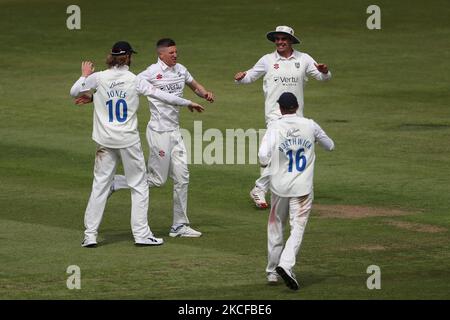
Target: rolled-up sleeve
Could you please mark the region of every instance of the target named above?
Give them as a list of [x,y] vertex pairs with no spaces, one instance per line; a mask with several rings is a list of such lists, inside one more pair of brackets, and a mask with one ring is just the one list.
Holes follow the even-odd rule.
[[193,83],[191,82],[195,80],[194,79],[193,77],[187,69],[186,68],[185,75],[185,83]]

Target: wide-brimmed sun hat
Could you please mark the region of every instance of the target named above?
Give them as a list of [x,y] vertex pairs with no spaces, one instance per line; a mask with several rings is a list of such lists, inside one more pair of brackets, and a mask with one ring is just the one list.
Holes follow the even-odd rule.
[[267,39],[273,42],[275,42],[275,35],[280,33],[288,35],[291,39],[293,44],[297,44],[301,42],[300,41],[294,34],[294,30],[291,27],[287,26],[277,26],[275,31],[268,32],[266,35]]

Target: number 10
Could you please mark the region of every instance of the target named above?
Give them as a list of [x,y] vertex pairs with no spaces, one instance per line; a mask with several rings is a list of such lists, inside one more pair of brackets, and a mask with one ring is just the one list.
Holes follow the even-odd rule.
[[[118,99],[115,105],[115,112],[116,118],[118,122],[124,122],[127,118],[127,104],[125,100],[123,99]],[[108,100],[106,103],[109,113],[109,122],[113,122],[114,118],[113,109],[113,100]],[[122,115],[121,114],[121,106],[123,106]]]

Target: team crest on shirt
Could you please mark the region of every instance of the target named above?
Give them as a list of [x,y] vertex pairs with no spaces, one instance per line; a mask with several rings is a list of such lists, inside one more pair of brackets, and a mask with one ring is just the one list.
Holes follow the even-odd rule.
[[277,63],[276,64],[275,63],[273,67],[275,68],[273,69],[278,69],[279,68],[279,64]]
[[166,156],[165,155],[165,152],[162,150],[159,151],[159,156],[162,157]]
[[295,66],[297,69],[300,68],[300,64],[301,63],[297,62],[296,61]]
[[162,75],[161,74],[157,74],[156,79],[160,80],[161,78],[162,80]]

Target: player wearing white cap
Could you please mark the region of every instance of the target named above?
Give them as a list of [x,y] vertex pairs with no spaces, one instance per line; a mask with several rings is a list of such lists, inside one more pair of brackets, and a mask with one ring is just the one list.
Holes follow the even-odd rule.
[[[152,97],[148,97],[151,116],[146,133],[150,153],[148,161],[148,179],[149,187],[159,187],[165,184],[169,175],[173,180],[173,220],[169,235],[173,237],[200,237],[202,233],[192,228],[187,215],[187,209],[189,174],[187,163],[187,153],[179,128],[179,119],[180,107],[172,104],[161,101]],[[138,78],[145,81],[162,90],[182,97],[185,85],[189,86],[196,94],[210,102],[214,102],[214,94],[206,89],[194,79],[187,69],[181,64],[177,63],[177,48],[174,40],[167,38],[158,40],[156,46],[158,57],[158,61],[139,74]],[[129,187],[123,176],[115,175],[112,191]]]
[[[299,104],[294,94],[287,92],[281,95],[277,101],[282,115],[280,119],[271,122],[262,141],[258,156],[262,166],[267,166],[269,172],[271,196],[271,208],[268,223],[268,263],[266,269],[269,284],[277,283],[278,279],[277,274],[282,277],[289,289],[297,290],[299,286],[294,274],[293,269],[296,263],[296,257],[300,248],[304,232],[312,206],[313,196],[313,181],[315,158],[315,143],[319,144],[326,150],[330,151],[334,149],[334,143],[326,134],[317,123],[310,119],[304,118],[297,115]],[[283,231],[287,218],[289,218],[290,228],[290,234],[284,246]]]
[[85,236],[82,243],[82,247],[92,247],[97,245],[98,229],[102,219],[108,195],[118,161],[122,159],[126,180],[131,189],[132,208],[131,213],[131,225],[135,243],[139,245],[159,245],[163,243],[163,239],[154,237],[148,223],[148,190],[146,178],[146,168],[137,127],[137,112],[139,105],[138,95],[149,96],[171,104],[187,106],[203,110],[201,106],[190,101],[162,91],[143,80],[138,78],[129,71],[133,50],[128,42],[122,41],[115,43],[106,61],[109,68],[104,71],[94,73],[94,66],[89,60],[82,63],[82,76],[75,82],[70,91],[71,96],[77,97],[91,90],[96,90],[93,96],[94,105],[92,138],[97,144],[92,190],[85,214]]
[[[276,51],[265,55],[250,69],[244,72],[238,72],[233,79],[239,84],[248,84],[255,81],[264,75],[263,88],[265,100],[265,116],[266,126],[272,121],[280,117],[280,112],[277,103],[278,97],[284,92],[290,92],[294,94],[299,102],[298,115],[303,116],[303,108],[304,102],[303,93],[304,85],[310,76],[320,81],[329,80],[332,76],[326,64],[317,64],[315,60],[308,54],[293,49],[292,45],[300,43],[299,39],[294,34],[294,30],[287,26],[278,26],[275,31],[272,31],[266,34],[267,39],[275,43]],[[251,190],[250,195],[258,208],[267,208],[268,205],[265,199],[265,195],[269,187],[269,180],[266,170],[262,170],[262,176],[255,182],[255,187]]]

